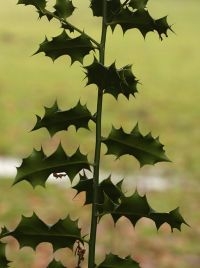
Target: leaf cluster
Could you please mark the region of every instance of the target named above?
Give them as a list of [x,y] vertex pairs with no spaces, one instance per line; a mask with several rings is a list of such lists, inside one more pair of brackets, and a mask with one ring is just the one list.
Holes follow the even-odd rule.
[[[96,49],[100,50],[101,44],[88,35],[82,30],[77,28],[68,21],[68,18],[71,17],[76,9],[71,0],[56,0],[56,3],[53,7],[54,11],[53,12],[47,9],[47,0],[19,0],[17,4],[31,5],[35,7],[38,13],[40,18],[45,16],[49,20],[55,19],[60,22],[61,27],[63,30],[61,34],[49,40],[47,38],[41,43],[39,48],[35,54],[43,52],[54,61],[61,56],[66,55],[70,56],[72,64],[73,62],[78,61],[82,63],[85,56]],[[122,2],[119,0],[109,0],[107,4],[106,19],[106,24],[114,31],[117,25],[121,27],[124,33],[131,29],[138,29],[144,37],[150,32],[154,31],[157,32],[161,40],[163,39],[163,35],[167,36],[168,29],[172,31],[170,24],[169,26],[166,16],[155,20],[149,13],[146,7],[148,0],[131,0]],[[90,7],[94,16],[101,17],[103,16],[103,0],[91,0]],[[80,35],[77,37],[72,37],[65,31],[72,32],[76,32]],[[128,66],[123,68],[130,71],[130,67]],[[110,65],[111,69],[115,69],[115,65]],[[130,80],[133,82],[131,76]]]
[[[142,196],[136,191],[130,196],[126,196],[123,192],[121,187],[122,185],[122,181],[115,185],[110,177],[101,182],[98,188],[99,201],[98,208],[98,215],[100,219],[103,215],[110,214],[112,217],[115,224],[121,217],[126,217],[132,224],[134,228],[136,224],[143,217],[151,219],[155,224],[158,230],[162,224],[167,223],[170,225],[172,232],[174,228],[181,230],[181,224],[186,224],[185,220],[182,217],[179,212],[179,207],[169,212],[165,213],[161,213],[154,210],[149,204],[147,200],[146,195]],[[85,204],[91,204],[93,199],[92,179],[88,179],[86,175],[80,176],[80,180],[78,184],[72,187],[77,190],[77,194],[78,194],[84,191],[86,195]]]
[[[146,7],[148,0],[136,0],[124,1],[123,3],[119,0],[111,0],[108,2],[107,23],[111,28],[113,32],[117,25],[121,26],[124,33],[128,30],[135,28],[139,30],[144,37],[146,36],[148,32],[155,31],[157,32],[161,40],[163,39],[162,36],[163,35],[167,36],[167,31],[172,29],[167,22],[167,16],[158,19],[154,19],[149,13]],[[103,16],[103,1],[95,0],[91,0],[91,7],[94,16]]]
[[[33,151],[27,158],[23,159],[21,166],[17,168],[17,175],[13,184],[26,181],[34,187],[39,186],[45,187],[48,177],[53,174],[54,178],[65,176],[72,182],[76,176],[80,178],[78,183],[72,187],[77,191],[76,195],[85,192],[85,205],[92,205],[95,209],[95,218],[99,222],[104,215],[110,214],[115,224],[122,216],[128,219],[134,227],[139,220],[144,217],[150,219],[154,222],[157,229],[164,223],[168,223],[172,231],[176,229],[181,230],[181,224],[187,224],[179,212],[179,207],[168,212],[158,212],[151,207],[147,200],[146,195],[142,196],[136,190],[131,196],[127,196],[122,190],[122,181],[114,185],[111,175],[100,183],[95,176],[96,161],[89,162],[88,156],[83,154],[79,148],[71,155],[67,155],[61,143],[53,154],[47,156],[42,149]],[[130,64],[117,68],[115,62],[106,67],[101,59],[103,55],[102,45],[82,30],[71,24],[68,19],[76,10],[71,0],[56,0],[53,10],[48,8],[47,0],[19,0],[18,4],[35,6],[40,18],[45,17],[49,20],[58,20],[63,32],[51,39],[46,38],[40,45],[35,54],[42,52],[54,61],[62,56],[69,56],[72,64],[77,61],[83,64],[84,57],[91,53],[96,53],[93,57],[93,62],[87,66],[83,66],[87,81],[86,85],[95,84],[100,95],[110,94],[117,100],[120,94],[127,98],[136,97],[138,81],[133,72]],[[110,27],[113,32],[118,25],[124,33],[132,29],[138,29],[144,38],[150,32],[155,31],[161,40],[171,28],[167,22],[167,17],[155,19],[151,16],[147,9],[148,0],[111,0],[107,1],[101,0],[90,0],[90,6],[93,16],[103,18],[104,30]],[[17,239],[21,247],[28,246],[34,249],[40,242],[48,242],[52,244],[54,250],[65,247],[73,250],[75,242],[91,244],[91,236],[83,237],[78,226],[78,220],[74,221],[68,216],[66,219],[60,220],[54,225],[50,226],[43,222],[34,212],[31,217],[22,217],[18,226],[13,230],[8,230],[5,226],[0,233],[0,239],[11,235]],[[96,143],[106,145],[107,149],[106,154],[113,155],[116,159],[128,154],[139,162],[140,166],[153,165],[159,162],[170,162],[158,137],[153,137],[151,133],[144,135],[140,132],[138,124],[134,124],[132,131],[126,133],[122,126],[118,129],[113,126],[107,137],[99,135]],[[46,128],[51,137],[60,131],[67,131],[70,126],[74,126],[77,132],[81,127],[90,131],[89,122],[92,121],[96,126],[96,132],[99,127],[98,111],[94,114],[84,105],[79,101],[76,106],[68,110],[61,110],[56,102],[50,107],[44,107],[45,111],[43,116],[36,115],[36,123],[32,131]],[[123,259],[111,253],[106,256],[104,261],[93,267],[104,268],[109,267],[138,268],[139,264],[129,256]],[[0,261],[2,267],[8,267],[9,263],[5,256],[5,245],[0,242]],[[62,263],[53,260],[48,267],[53,268],[63,268]],[[79,268],[84,256],[79,254],[78,267]],[[92,171],[92,178],[86,175]],[[98,52],[100,60],[96,57]],[[94,151],[98,149],[96,144]]]

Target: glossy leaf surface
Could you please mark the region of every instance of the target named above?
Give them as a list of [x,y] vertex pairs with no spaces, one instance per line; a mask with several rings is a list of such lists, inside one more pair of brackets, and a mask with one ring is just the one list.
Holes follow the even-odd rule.
[[38,246],[37,245],[43,242],[48,242],[52,244],[54,250],[62,248],[68,247],[72,249],[75,242],[78,240],[82,241],[80,230],[78,226],[78,221],[72,221],[68,216],[65,220],[60,220],[54,225],[50,226],[41,221],[35,213],[30,217],[26,217],[22,216],[22,220],[21,221],[15,230],[11,231],[4,229],[3,233],[0,234],[0,238],[2,235],[3,237],[8,236],[12,236],[17,239],[21,247],[28,246],[34,249]]
[[[117,25],[120,25],[124,33],[128,30],[135,28],[139,30],[144,37],[145,37],[148,32],[156,31],[162,41],[162,35],[167,36],[167,31],[172,29],[167,22],[166,16],[158,19],[154,19],[145,8],[148,1],[143,0],[131,1],[124,1],[124,3],[121,3],[120,0],[110,0],[107,5],[107,23],[113,31]],[[95,16],[103,16],[103,1],[96,0],[92,0],[90,6]]]
[[101,141],[106,145],[108,149],[106,154],[113,154],[118,158],[123,155],[128,154],[134,156],[139,162],[141,166],[148,164],[152,165],[158,162],[169,161],[165,154],[165,152],[163,149],[163,145],[160,143],[158,138],[153,138],[150,133],[145,136],[142,135],[139,130],[138,125],[136,125],[133,130],[129,134],[124,132],[123,128],[118,129],[112,128],[111,132],[108,137]]
[[114,222],[116,222],[123,216],[129,219],[133,225],[134,226],[136,225],[137,221],[144,217],[148,218],[154,221],[157,229],[159,229],[162,224],[164,223],[168,223],[170,225],[172,232],[174,228],[175,229],[181,230],[181,225],[184,224],[188,225],[180,214],[178,208],[167,213],[163,213],[157,212],[156,211],[152,209],[147,200],[146,195],[142,196],[139,195],[137,191],[134,194],[128,197],[125,196],[121,198],[121,202],[120,204],[111,214],[113,218]]
[[[108,177],[108,178],[104,180],[100,183],[98,187],[99,195],[99,202],[100,204],[104,202],[105,198],[105,196],[108,196],[110,200],[112,200],[113,203],[117,203],[119,202],[119,198],[123,195],[120,186],[121,186],[121,182],[120,182],[116,185],[112,183],[111,178],[112,177]],[[78,184],[73,187],[73,188],[77,190],[77,195],[82,192],[85,192],[86,196],[85,204],[91,204],[93,201],[93,179],[87,179],[86,177],[84,178],[82,177],[78,183]]]
[[46,56],[50,57],[53,61],[62,56],[66,55],[70,56],[72,64],[76,61],[83,62],[83,58],[87,55],[88,55],[90,51],[94,50],[94,48],[89,38],[83,33],[77,37],[73,38],[72,38],[67,34],[65,30],[58,36],[57,37],[53,37],[51,41],[50,41],[46,38],[43,43],[41,43],[39,48],[38,51],[34,54],[37,54],[41,52],[44,52]]
[[148,11],[146,10],[138,10],[133,12],[128,9],[124,9],[123,11],[114,17],[110,23],[112,29],[114,30],[116,26],[116,25],[120,25],[124,33],[128,30],[136,28],[140,31],[143,36],[145,37],[148,32],[156,31],[159,35],[162,40],[162,35],[163,33],[166,37],[167,35],[167,30],[170,30],[170,27],[167,22],[166,17],[161,18],[156,20],[152,18]]
[[38,185],[45,186],[45,183],[48,178],[50,174],[57,172],[57,173],[64,172],[68,175],[71,180],[83,169],[90,169],[90,167],[86,156],[81,153],[79,149],[72,155],[68,156],[63,149],[61,145],[60,145],[55,152],[51,155],[47,157],[44,153],[42,149],[40,151],[34,150],[30,156],[23,160],[21,166],[17,168],[17,175],[15,179],[14,184],[24,180],[27,181],[34,187]]
[[83,128],[88,129],[88,124],[89,120],[93,119],[93,118],[90,112],[87,108],[86,105],[81,105],[80,101],[75,107],[65,111],[61,111],[58,106],[56,101],[53,106],[49,108],[45,107],[45,114],[42,118],[38,116],[37,115],[37,120],[36,124],[32,130],[36,130],[44,127],[48,130],[51,136],[58,132],[58,131],[67,130],[69,126],[73,125],[76,129]]
[[68,0],[56,0],[56,5],[55,3],[54,7],[56,11],[54,12],[55,14],[56,15],[62,19],[62,18],[65,19],[71,16],[73,13],[75,9],[75,7],[73,5],[72,1]]
[[131,70],[131,65],[128,65],[123,67],[119,69],[116,68],[115,63],[114,63],[108,67],[105,66],[100,63],[95,59],[93,63],[90,65],[85,67],[86,71],[86,76],[88,80],[87,85],[94,84],[96,84],[99,89],[104,91],[104,93],[108,93],[112,95],[117,99],[119,95],[119,94],[123,94],[128,99],[130,95],[134,96],[137,91],[137,82],[138,82]]

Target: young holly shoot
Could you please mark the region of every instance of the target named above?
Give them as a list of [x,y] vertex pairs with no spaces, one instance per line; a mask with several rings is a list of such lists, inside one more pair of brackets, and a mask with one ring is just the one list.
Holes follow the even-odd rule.
[[[11,236],[17,240],[21,248],[27,246],[35,249],[40,243],[45,242],[51,243],[54,251],[66,247],[74,251],[76,267],[101,268],[113,267],[118,268],[137,268],[142,266],[130,256],[122,258],[110,252],[101,263],[96,263],[96,247],[97,241],[96,236],[98,225],[102,218],[109,213],[115,225],[121,217],[125,217],[134,227],[139,220],[144,217],[150,219],[154,222],[157,229],[166,222],[171,228],[180,230],[182,224],[187,224],[179,212],[178,207],[168,212],[158,212],[149,205],[146,195],[141,196],[136,189],[132,196],[127,196],[122,189],[123,180],[117,183],[113,183],[112,175],[102,181],[100,177],[101,161],[101,145],[104,144],[107,148],[106,155],[113,155],[118,159],[126,155],[136,159],[141,166],[150,165],[169,160],[158,137],[153,137],[151,133],[144,135],[140,132],[139,125],[134,123],[130,133],[125,132],[122,126],[118,128],[112,127],[110,132],[105,137],[101,134],[104,115],[102,111],[103,100],[106,94],[112,95],[117,101],[120,94],[128,100],[137,93],[138,80],[132,71],[132,65],[128,64],[119,68],[112,62],[106,67],[105,62],[105,53],[108,28],[114,35],[117,25],[124,33],[137,29],[145,39],[150,31],[158,35],[161,41],[172,30],[167,21],[167,17],[155,18],[147,10],[148,0],[89,0],[84,2],[90,10],[90,15],[101,19],[101,25],[98,30],[101,38],[97,40],[88,34],[86,29],[82,29],[70,23],[70,19],[75,13],[77,9],[74,5],[73,0],[57,0],[53,1],[39,0],[19,0],[18,4],[34,7],[40,18],[45,17],[49,21],[56,20],[60,26],[60,34],[51,38],[45,37],[35,54],[43,53],[54,61],[59,58],[67,55],[71,60],[71,64],[78,61],[86,77],[86,85],[94,84],[94,88],[97,89],[96,104],[96,110],[93,114],[84,103],[84,105],[77,99],[77,105],[67,110],[61,110],[56,102],[50,107],[45,107],[45,112],[42,117],[38,116],[33,131],[43,128],[47,129],[51,137],[60,131],[68,131],[69,126],[74,126],[77,132],[81,127],[91,132],[89,121],[92,121],[95,126],[94,136],[95,140],[93,161],[89,161],[87,155],[83,154],[79,148],[72,154],[68,155],[61,143],[52,155],[46,155],[43,149],[33,151],[27,158],[23,159],[21,166],[17,168],[17,173],[14,184],[24,181],[29,182],[33,187],[40,186],[45,187],[47,180],[52,173],[55,179],[67,176],[71,182],[78,177],[78,183],[71,187],[76,190],[76,195],[85,192],[85,205],[89,205],[91,209],[91,216],[88,220],[91,232],[83,236],[79,224],[79,220],[72,220],[69,215],[65,218],[50,226],[44,222],[33,212],[31,217],[22,216],[21,221],[13,231],[3,227],[0,234],[0,238]],[[12,264],[7,258],[5,252],[6,243],[0,242],[0,262],[2,268],[8,267]],[[60,268],[67,267],[54,258],[48,268]],[[91,65],[84,66],[84,58],[88,54],[91,58]],[[73,94],[66,87],[66,94]]]

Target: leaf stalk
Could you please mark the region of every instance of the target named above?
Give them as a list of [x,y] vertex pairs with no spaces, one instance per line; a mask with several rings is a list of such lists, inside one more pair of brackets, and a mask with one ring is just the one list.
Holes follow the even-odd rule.
[[56,15],[52,12],[48,11],[47,9],[44,9],[40,11],[45,15],[48,15],[60,21],[61,24],[64,25],[68,26],[72,28],[77,32],[81,34],[83,34],[93,43],[97,46],[96,49],[100,49],[100,44],[93,38],[89,35],[87,34],[82,30],[65,20],[60,18],[60,17]]

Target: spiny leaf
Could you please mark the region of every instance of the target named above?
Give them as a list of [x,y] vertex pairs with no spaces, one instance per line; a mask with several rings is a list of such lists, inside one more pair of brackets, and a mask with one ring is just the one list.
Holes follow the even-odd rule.
[[53,106],[49,108],[45,107],[45,114],[43,118],[37,116],[37,120],[36,124],[33,129],[33,130],[37,130],[44,127],[48,130],[51,136],[53,136],[56,132],[64,130],[67,130],[69,126],[74,125],[77,131],[80,128],[84,128],[88,129],[88,124],[89,120],[93,118],[89,110],[88,110],[86,105],[81,105],[80,101],[75,107],[70,109],[71,110],[61,111],[58,106],[56,101]]
[[38,9],[37,12],[39,16],[39,19],[42,19],[40,18],[47,16],[45,17],[49,20],[47,21],[51,21],[54,17],[54,13],[50,12],[46,9],[45,8],[43,9]]
[[137,81],[131,70],[131,65],[127,65],[121,69],[117,69],[114,63],[108,67],[106,67],[100,63],[95,59],[91,65],[85,67],[86,71],[86,75],[88,79],[87,85],[92,84],[96,84],[100,90],[104,90],[105,93],[108,93],[112,95],[117,99],[119,95],[119,94],[123,94],[126,98],[129,98],[130,94],[134,96],[137,91]]
[[48,268],[68,268],[65,266],[63,266],[61,262],[58,262],[54,260],[48,265]]
[[159,35],[162,41],[162,34],[164,34],[167,38],[168,34],[167,36],[167,31],[170,30],[173,32],[173,31],[169,25],[168,26],[167,17],[166,15],[165,17],[155,20],[155,28]]
[[46,6],[46,2],[48,1],[44,0],[19,0],[17,4],[32,5],[36,7],[36,8],[40,10],[45,8]]
[[[103,1],[101,0],[91,0],[90,8],[92,9],[93,15],[99,17],[99,16],[103,16]],[[114,14],[120,10],[121,6],[120,0],[111,0],[107,1],[107,15],[108,17]]]
[[143,217],[145,217],[151,219],[155,222],[157,229],[159,229],[162,224],[167,222],[170,226],[172,231],[176,228],[176,229],[181,230],[181,225],[184,224],[188,225],[180,214],[178,208],[169,212],[170,213],[159,213],[152,209],[148,203],[146,196],[140,196],[137,191],[132,195],[133,196],[127,197],[125,196],[121,198],[121,202],[117,209],[112,212],[111,213],[112,216],[115,223],[119,220],[118,219],[124,216],[130,220],[134,227],[136,225],[137,221]]
[[130,0],[129,4],[127,5],[133,8],[134,9],[139,9],[137,10],[144,9],[146,7],[148,0]]
[[125,258],[121,258],[118,256],[110,253],[110,254],[106,256],[105,260],[99,265],[98,264],[97,268],[140,268],[139,264],[133,260],[130,256],[128,256]]
[[71,57],[71,60],[72,64],[76,61],[83,62],[83,58],[92,50],[94,50],[94,47],[91,42],[89,38],[83,33],[79,36],[75,38],[71,38],[66,32],[65,29],[59,36],[55,37],[53,37],[51,41],[50,41],[46,38],[43,43],[41,43],[39,48],[37,52],[34,54],[37,54],[41,52],[44,52],[46,56],[50,57],[53,61],[60,57],[60,56],[67,55]]
[[[119,201],[119,199],[123,194],[119,185],[121,184],[121,181],[116,185],[113,184],[111,180],[111,179],[110,175],[109,177],[101,182],[98,187],[99,193],[98,192],[99,204],[100,204],[104,203],[106,195],[107,196],[108,196],[112,202],[117,204]],[[91,204],[93,201],[93,179],[89,179],[85,176],[86,177],[81,177],[81,178],[77,185],[76,184],[73,188],[77,190],[77,195],[81,192],[86,192],[86,199],[85,204]]]
[[[107,179],[103,180],[100,184],[100,188],[101,196],[104,197],[105,197],[105,194],[113,203],[118,204],[119,202],[119,200],[123,195],[121,188],[122,180],[120,181],[115,185],[111,180],[111,176],[110,175]],[[99,203],[102,203],[102,200],[104,203],[105,198],[100,198]]]
[[140,196],[137,191],[132,195],[133,196],[127,197],[125,196],[121,198],[121,203],[118,208],[114,211],[111,214],[113,218],[114,222],[117,222],[120,217],[124,216],[128,218],[132,223],[135,227],[135,225],[139,219],[146,216],[148,217],[148,216],[151,211],[151,209],[147,201],[146,196]]
[[159,213],[152,211],[151,216],[151,218],[155,223],[158,230],[162,224],[166,222],[171,226],[172,232],[174,228],[178,229],[180,232],[181,230],[181,224],[183,223],[189,226],[185,221],[181,215],[179,211],[179,208],[177,208],[167,213]]
[[103,200],[103,202],[99,202],[98,207],[97,205],[98,209],[99,218],[100,220],[102,216],[106,214],[110,214],[111,211],[115,211],[119,206],[120,204],[118,199],[116,204],[108,195],[103,192],[102,194]]
[[[153,31],[157,31],[158,34],[162,41],[162,35],[163,33],[166,37],[167,35],[167,30],[171,30],[171,29],[167,22],[166,17],[155,20],[152,18],[147,10],[143,9],[132,11],[127,8],[126,8],[122,10],[121,10],[119,14],[115,15],[109,23],[113,31],[118,23],[118,25],[120,25],[124,33],[128,30],[131,29],[137,28],[141,33],[144,37],[145,37],[147,33]],[[163,27],[163,19],[165,22],[165,27]]]
[[48,179],[49,175],[55,172],[59,173],[64,171],[68,175],[70,179],[73,179],[82,169],[86,169],[90,170],[89,164],[86,156],[81,153],[79,149],[71,156],[67,156],[60,144],[56,151],[51,155],[47,157],[44,153],[42,149],[40,151],[34,150],[30,156],[23,160],[21,166],[17,170],[17,175],[15,179],[14,184],[24,180],[27,181],[34,187],[38,185],[45,186],[46,180]]
[[77,185],[73,186],[74,189],[77,190],[77,194],[75,195],[77,195],[82,192],[85,192],[86,193],[85,204],[85,205],[90,204],[93,202],[93,179],[86,179],[84,180],[80,180]]
[[158,162],[169,161],[165,154],[165,152],[163,149],[163,145],[159,142],[159,138],[153,138],[150,132],[145,136],[142,135],[139,130],[138,125],[136,125],[130,134],[125,133],[122,128],[118,129],[112,128],[111,132],[107,138],[102,139],[102,142],[107,145],[108,150],[106,154],[113,154],[118,158],[123,155],[128,154],[134,156],[139,162],[141,166],[148,164],[152,165]]
[[54,12],[55,14],[56,15],[61,18],[65,19],[71,16],[73,13],[75,9],[75,8],[72,3],[72,1],[68,0],[56,0],[56,5],[55,3],[54,7],[56,11]]
[[80,228],[78,226],[78,221],[72,221],[68,216],[65,220],[60,220],[54,225],[50,226],[46,224],[38,218],[35,213],[30,217],[26,217],[22,216],[22,220],[21,221],[15,230],[9,232],[7,229],[7,234],[12,236],[17,239],[21,247],[28,246],[34,249],[38,246],[37,245],[43,242],[47,242],[51,243],[55,251],[56,250],[62,248],[68,247],[72,249],[75,242],[78,240],[82,241]]
[[[140,31],[143,36],[145,37],[147,33],[152,31],[156,31],[162,41],[162,35],[167,36],[167,30],[171,30],[171,27],[169,26],[165,17],[158,19],[153,19],[149,12],[145,8],[148,0],[133,0],[125,4],[120,2],[120,0],[111,0],[107,2],[107,23],[113,31],[117,25],[120,25],[124,33],[128,30],[136,28]],[[92,0],[90,6],[95,16],[103,16],[103,1],[96,0]]]
[[7,268],[9,263],[9,262],[6,257],[5,248],[6,245],[0,241],[0,267],[3,268]]

